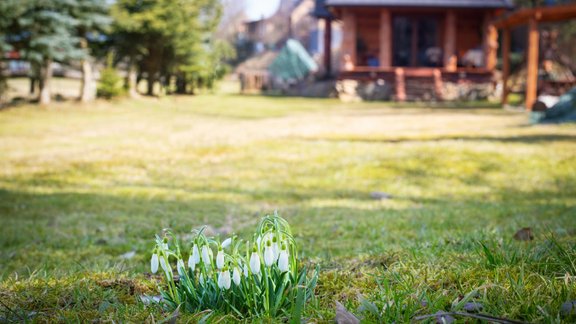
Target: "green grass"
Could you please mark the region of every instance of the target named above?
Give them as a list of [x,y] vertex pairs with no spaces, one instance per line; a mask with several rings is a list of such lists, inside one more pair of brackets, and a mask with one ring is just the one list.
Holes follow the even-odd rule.
[[[155,294],[155,279],[147,274],[154,235],[167,226],[184,236],[192,228],[208,223],[213,234],[235,232],[246,239],[261,216],[277,209],[290,223],[305,260],[322,266],[316,301],[303,314],[313,322],[332,322],[336,300],[367,322],[409,322],[413,317],[444,311],[462,311],[461,298],[482,303],[484,313],[529,322],[574,322],[575,315],[560,315],[561,303],[576,299],[576,131],[574,125],[527,126],[527,116],[495,109],[394,108],[391,104],[371,103],[344,104],[339,101],[227,95],[205,95],[196,97],[172,97],[80,105],[70,102],[44,109],[28,105],[0,111],[0,321],[79,321],[106,320],[139,322],[166,319],[172,315],[138,301],[141,294]],[[511,238],[521,227],[533,227],[535,241],[518,243]],[[394,198],[380,201],[369,198],[372,191],[389,192]],[[180,314],[179,321],[197,321],[206,314]],[[135,257],[124,260],[121,255],[135,250]],[[219,313],[212,319],[235,320]]]

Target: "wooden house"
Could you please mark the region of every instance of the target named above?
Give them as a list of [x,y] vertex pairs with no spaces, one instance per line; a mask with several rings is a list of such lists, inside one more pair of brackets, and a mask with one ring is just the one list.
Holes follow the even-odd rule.
[[[317,0],[316,13],[327,22],[336,19],[342,22],[343,38],[338,76],[339,80],[372,81],[389,85],[394,99],[402,101],[418,95],[419,90],[430,90],[427,96],[441,100],[450,99],[456,95],[448,93],[448,84],[457,85],[452,87],[453,91],[459,91],[461,84],[487,84],[491,82],[497,59],[498,33],[492,22],[496,16],[501,14],[513,4],[508,0]],[[329,63],[330,57],[324,60]]]

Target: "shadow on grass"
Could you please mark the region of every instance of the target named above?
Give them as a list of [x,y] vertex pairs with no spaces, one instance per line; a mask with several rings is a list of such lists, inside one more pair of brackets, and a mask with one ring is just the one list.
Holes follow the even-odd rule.
[[534,144],[540,144],[550,142],[576,142],[576,135],[552,134],[539,134],[537,135],[498,136],[456,136],[450,135],[434,136],[412,137],[382,138],[372,138],[350,137],[341,138],[337,137],[300,137],[299,139],[310,141],[323,141],[346,142],[384,143],[395,143],[428,142],[452,141],[475,142],[490,142],[511,143]]

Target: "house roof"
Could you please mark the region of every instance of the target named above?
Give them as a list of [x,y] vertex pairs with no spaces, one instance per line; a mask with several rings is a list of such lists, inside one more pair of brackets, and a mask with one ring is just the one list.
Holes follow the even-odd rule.
[[511,0],[319,0],[320,6],[322,6],[322,1],[326,7],[335,6],[333,7],[341,6],[378,6],[401,7],[439,7],[462,8],[511,8],[513,5]]

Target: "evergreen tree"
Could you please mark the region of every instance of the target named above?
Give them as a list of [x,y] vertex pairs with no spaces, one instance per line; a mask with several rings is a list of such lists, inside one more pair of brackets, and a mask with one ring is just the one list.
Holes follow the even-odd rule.
[[49,104],[51,99],[50,84],[52,76],[52,62],[64,62],[73,59],[83,59],[86,54],[79,46],[79,38],[75,36],[75,28],[79,25],[78,20],[73,17],[71,12],[77,5],[76,0],[22,0],[21,4],[25,9],[18,19],[19,35],[25,39],[22,52],[31,65],[39,71],[39,103],[43,105]]
[[82,78],[80,96],[81,102],[88,102],[94,98],[95,91],[95,83],[92,75],[93,70],[91,62],[91,52],[89,47],[90,41],[97,41],[100,37],[107,29],[111,22],[111,18],[108,14],[108,5],[105,0],[76,0],[76,4],[71,9],[71,15],[78,21],[75,27],[76,35],[79,39],[80,48],[85,52],[85,56],[81,60]]
[[13,48],[10,43],[8,38],[9,34],[9,30],[14,24],[17,16],[22,8],[19,4],[19,0],[2,0],[0,3],[0,107],[2,104],[4,96],[7,89],[7,85],[5,77],[4,53],[9,52]]
[[[179,92],[185,91],[187,82],[195,71],[210,68],[203,59],[211,50],[210,37],[217,26],[221,15],[221,3],[217,0],[182,0],[177,2],[170,0],[118,0],[113,7],[112,14],[115,20],[114,37],[117,42],[117,52],[126,54],[129,59],[131,67],[139,66],[141,75],[145,74],[148,86],[147,95],[153,95],[154,86],[159,80],[164,85],[168,85],[173,76],[177,76]],[[138,46],[125,46],[128,44],[138,44]]]

